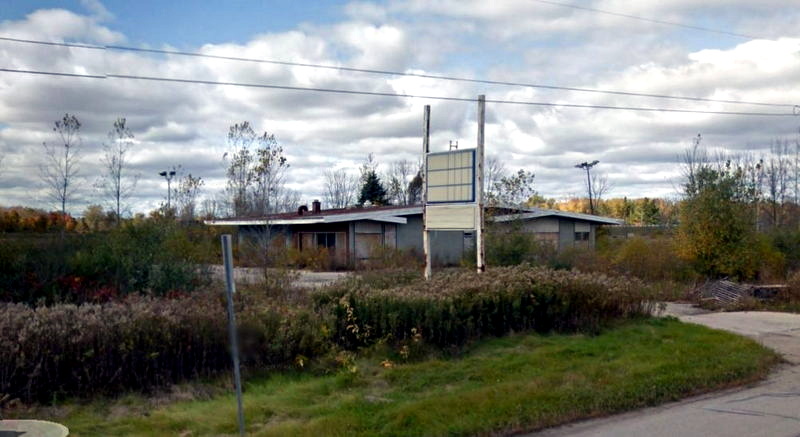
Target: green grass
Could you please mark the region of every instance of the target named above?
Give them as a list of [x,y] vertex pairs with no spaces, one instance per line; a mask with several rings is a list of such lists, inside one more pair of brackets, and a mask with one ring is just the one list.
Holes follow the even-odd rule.
[[[358,360],[356,373],[346,370],[334,375],[316,376],[306,373],[281,373],[268,378],[252,379],[246,384],[245,406],[248,436],[409,436],[468,435],[536,429],[680,399],[686,396],[761,379],[779,359],[774,353],[745,338],[670,319],[653,319],[628,323],[595,336],[573,335],[518,335],[478,342],[456,358],[437,358],[385,368],[379,364],[386,356],[375,352]],[[135,394],[114,400],[102,400],[29,410],[66,424],[74,437],[105,436],[210,436],[236,434],[235,401],[232,395],[217,395],[205,400],[158,402]]]

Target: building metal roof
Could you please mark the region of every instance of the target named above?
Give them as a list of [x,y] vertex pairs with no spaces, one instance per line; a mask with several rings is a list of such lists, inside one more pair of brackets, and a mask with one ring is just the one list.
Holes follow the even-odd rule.
[[336,209],[323,210],[318,213],[313,213],[305,210],[302,215],[296,212],[273,214],[262,217],[207,220],[203,223],[209,225],[231,226],[250,225],[285,225],[331,223],[335,223],[360,220],[367,220],[390,223],[407,224],[407,219],[403,216],[422,214],[422,206],[378,206],[380,207]]
[[[422,214],[422,205],[415,206],[382,206],[362,208],[348,208],[323,210],[318,213],[305,211],[301,215],[297,211],[293,212],[273,214],[261,217],[208,220],[204,221],[206,225],[229,226],[268,225],[286,225],[335,223],[360,220],[368,220],[388,223],[407,224],[405,216]],[[504,207],[496,210],[506,212],[490,218],[496,222],[507,222],[517,220],[526,220],[547,217],[560,217],[599,224],[612,225],[622,225],[623,221],[616,219],[594,215],[539,208],[516,208]],[[507,213],[515,210],[520,212],[514,213]]]
[[624,221],[617,219],[595,215],[555,210],[539,208],[522,208],[520,213],[499,215],[491,219],[496,222],[507,222],[517,220],[523,220],[540,218],[545,217],[560,217],[600,224],[615,225],[622,225]]

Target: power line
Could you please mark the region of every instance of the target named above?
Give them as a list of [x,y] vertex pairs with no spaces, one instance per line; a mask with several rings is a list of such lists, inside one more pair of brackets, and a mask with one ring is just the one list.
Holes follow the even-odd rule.
[[60,43],[4,37],[0,37],[0,40],[23,43],[94,49],[101,49],[171,55],[259,63],[289,66],[294,66],[383,75],[412,77],[493,85],[533,88],[614,95],[691,101],[733,104],[742,104],[758,106],[792,108],[794,104],[704,98],[700,97],[642,93],[602,89],[582,88],[532,83],[475,79],[442,75],[372,69],[365,69],[352,67],[276,60],[215,55],[194,52],[141,48],[114,45],[100,46],[86,44],[66,43]]
[[585,11],[637,20],[652,23],[679,27],[694,30],[707,32],[748,39],[770,39],[762,37],[716,29],[693,25],[644,17],[589,7],[549,0],[530,0],[536,2],[556,6],[565,7]]
[[57,76],[72,77],[82,78],[101,79],[105,79],[108,77],[105,75],[96,75],[80,74],[72,73],[52,72],[31,70],[11,69],[4,68],[0,68],[0,71],[4,72],[19,73],[29,74],[36,75]]
[[93,49],[104,50],[107,48],[105,46],[80,43],[53,42],[49,41],[35,40],[25,39],[6,37],[0,37],[0,40],[22,43],[53,46],[68,47],[78,48]]
[[[447,101],[468,102],[474,102],[478,99],[461,97],[421,95],[415,94],[354,90],[292,86],[284,85],[248,83],[177,78],[132,75],[108,74],[101,76],[31,70],[0,68],[0,72],[55,76],[61,76],[100,79],[110,78],[151,81],[171,83],[182,83],[271,89],[356,95],[362,95],[401,98],[414,98]],[[777,113],[697,110],[674,108],[661,108],[580,104],[492,99],[486,99],[487,103],[551,107],[637,111],[650,112],[681,113],[751,116],[794,116],[798,113]]]

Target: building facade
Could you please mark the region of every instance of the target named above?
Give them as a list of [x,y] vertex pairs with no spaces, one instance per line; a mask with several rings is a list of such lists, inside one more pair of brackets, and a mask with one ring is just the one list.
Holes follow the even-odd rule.
[[[391,206],[322,210],[316,200],[310,210],[302,205],[296,212],[277,214],[256,218],[208,220],[205,224],[213,226],[237,226],[240,243],[246,239],[268,238],[271,244],[283,245],[300,251],[326,248],[333,268],[352,267],[370,260],[377,249],[398,249],[422,256],[423,250],[423,223],[421,206]],[[534,234],[538,240],[548,242],[559,249],[578,246],[593,247],[598,226],[620,224],[617,220],[604,217],[535,208],[516,209],[508,208],[487,209],[487,225],[496,226],[498,230],[519,230]],[[474,232],[454,231],[430,231],[431,257],[435,265],[454,265],[459,263],[466,252],[474,247]]]

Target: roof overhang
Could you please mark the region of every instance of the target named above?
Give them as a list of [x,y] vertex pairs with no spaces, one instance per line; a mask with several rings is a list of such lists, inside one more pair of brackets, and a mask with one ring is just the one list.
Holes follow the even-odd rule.
[[373,211],[362,211],[350,213],[314,216],[308,217],[266,219],[262,218],[231,220],[208,220],[204,221],[205,225],[220,226],[244,226],[289,225],[299,225],[333,223],[338,223],[352,221],[367,220],[387,223],[406,224],[408,220],[403,216],[423,213],[421,207],[404,208],[392,209],[383,211],[379,210]]
[[526,213],[499,215],[492,218],[493,222],[509,222],[517,220],[529,220],[547,217],[558,217],[578,221],[584,221],[597,224],[610,225],[620,225],[624,223],[621,220],[588,214],[576,213],[554,210],[534,210]]

